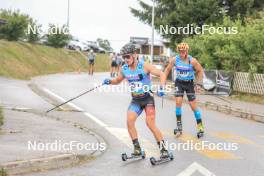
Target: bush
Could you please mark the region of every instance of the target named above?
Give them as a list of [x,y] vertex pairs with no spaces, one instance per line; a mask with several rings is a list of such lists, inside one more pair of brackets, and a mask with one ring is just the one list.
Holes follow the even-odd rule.
[[214,26],[214,27],[223,26],[234,26],[238,28],[238,33],[233,35],[221,34],[216,34],[212,35],[208,34],[195,36],[192,38],[188,38],[184,41],[190,44],[191,52],[194,57],[197,57],[203,66],[208,69],[219,69],[228,70],[249,72],[256,73],[264,73],[264,15],[262,15],[261,19],[248,19],[244,26],[242,25],[242,21],[239,19],[234,22],[232,22],[229,17],[225,17],[223,24]]
[[22,14],[18,10],[13,12],[10,10],[1,10],[0,13],[0,18],[7,20],[7,24],[0,26],[0,38],[3,38],[12,41],[16,41],[21,38],[22,38],[26,37],[25,32],[29,23],[31,19],[28,15]]
[[29,24],[33,29],[36,28],[36,29],[35,31],[31,30],[28,30],[26,36],[28,42],[33,43],[34,43],[40,40],[40,35],[39,31],[41,27],[41,25],[38,25],[36,21],[32,21],[34,20],[32,18],[29,23]]
[[68,32],[66,27],[65,25],[61,27],[61,28],[53,24],[51,24],[49,28],[49,33],[45,36],[47,36],[47,45],[58,48],[64,47],[69,41],[71,37],[70,36],[70,35],[64,32]]

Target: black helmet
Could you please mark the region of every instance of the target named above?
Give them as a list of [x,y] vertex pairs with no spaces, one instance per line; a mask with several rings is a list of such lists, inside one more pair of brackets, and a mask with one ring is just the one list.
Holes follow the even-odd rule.
[[136,48],[135,45],[129,44],[128,44],[123,47],[122,48],[120,52],[122,56],[123,55],[134,54],[136,52]]

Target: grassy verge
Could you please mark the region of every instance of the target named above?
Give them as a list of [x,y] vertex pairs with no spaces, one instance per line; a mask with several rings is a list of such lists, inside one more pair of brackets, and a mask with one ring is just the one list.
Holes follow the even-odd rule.
[[233,93],[230,97],[231,99],[241,101],[249,102],[253,103],[262,104],[264,105],[264,96],[251,94],[246,93],[234,92]]
[[6,171],[2,168],[0,170],[0,176],[7,176],[7,175]]
[[[85,57],[81,54],[75,51],[64,49],[58,49],[46,46],[36,44],[32,44],[21,42],[9,42],[4,40],[0,40],[0,76],[4,76],[12,78],[21,79],[29,79],[34,76],[49,74],[64,72],[75,72],[79,70],[82,71],[88,71],[88,64]],[[109,65],[110,65],[108,57],[106,54],[98,54],[96,59],[95,67],[96,71],[109,71]]]

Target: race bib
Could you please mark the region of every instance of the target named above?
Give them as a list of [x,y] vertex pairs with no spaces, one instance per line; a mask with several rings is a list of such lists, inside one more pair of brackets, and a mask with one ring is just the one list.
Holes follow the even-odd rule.
[[181,77],[186,77],[191,76],[191,73],[186,71],[177,71],[177,75],[179,75]]
[[130,88],[131,92],[136,93],[141,92],[143,88],[143,86],[142,82],[133,82],[131,83],[130,84]]

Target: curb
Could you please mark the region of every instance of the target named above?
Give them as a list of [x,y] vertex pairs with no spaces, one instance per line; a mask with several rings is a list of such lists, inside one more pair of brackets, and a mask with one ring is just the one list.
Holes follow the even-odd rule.
[[[9,175],[18,175],[25,174],[33,172],[43,171],[65,167],[76,165],[82,162],[84,157],[84,156],[72,154],[61,154],[63,155],[59,155],[43,158],[33,159],[21,161],[10,162],[2,164],[0,164],[0,168],[3,168],[8,174]],[[86,155],[86,160],[94,158],[91,156],[87,157]]]
[[[206,101],[206,102],[197,101],[197,104],[201,107],[208,108],[206,109],[217,111],[226,114],[228,114],[245,119],[252,120],[257,122],[264,123],[264,114],[259,114],[243,110],[244,109],[236,108],[226,105],[221,105],[211,102]],[[174,96],[170,95],[166,96],[168,97],[163,97],[170,100],[174,100]],[[188,104],[189,104],[187,100],[186,101],[184,98],[183,103]],[[154,83],[156,83],[154,79],[153,82]]]
[[256,122],[264,123],[264,115],[250,112],[244,110],[239,108],[234,108],[230,106],[224,105],[220,105],[215,103],[209,102],[198,102],[198,106],[199,105],[208,109],[217,111],[223,113],[228,114],[245,119],[257,121]]
[[43,112],[39,112],[35,110],[28,108],[8,107],[4,107],[4,109],[8,109],[14,111],[29,113],[30,113],[42,116],[55,120],[60,121],[63,123],[72,125],[73,128],[77,128],[87,133],[92,136],[96,139],[98,143],[104,143],[106,144],[106,148],[104,151],[96,150],[89,154],[85,155],[76,154],[72,153],[56,155],[48,157],[32,159],[26,160],[9,162],[5,163],[0,163],[0,170],[3,169],[4,173],[7,173],[7,175],[17,175],[28,174],[34,172],[38,172],[58,169],[70,167],[82,164],[94,159],[104,153],[107,149],[107,144],[103,137],[102,137],[83,125],[78,123],[74,123],[70,121],[64,120],[54,116],[55,115],[44,115]]
[[[245,119],[252,120],[257,122],[264,123],[264,114],[260,114],[249,112],[239,108],[234,108],[230,106],[225,105],[221,105],[214,103],[206,101],[206,102],[197,101],[197,104],[201,107],[211,110],[212,110],[226,114],[232,115],[238,117]],[[174,100],[174,97],[172,96],[168,96],[164,98],[171,100]],[[184,99],[183,102],[183,103],[188,104],[190,103],[188,101]]]

